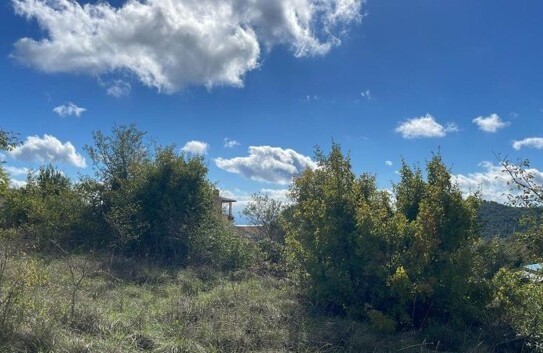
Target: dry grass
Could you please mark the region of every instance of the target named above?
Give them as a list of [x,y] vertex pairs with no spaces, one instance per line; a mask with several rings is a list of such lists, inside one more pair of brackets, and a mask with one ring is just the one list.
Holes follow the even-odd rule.
[[[295,290],[286,280],[244,272],[221,274],[207,268],[189,269],[171,269],[125,260],[102,258],[95,255],[64,255],[54,259],[45,259],[15,251],[8,251],[4,248],[5,269],[0,284],[0,315],[5,314],[5,325],[0,330],[0,352],[261,352],[430,352],[432,347],[409,333],[398,335],[382,335],[372,332],[367,325],[352,320],[313,313],[301,302]],[[6,299],[12,289],[12,301],[8,303]],[[484,352],[480,346],[475,352]]]

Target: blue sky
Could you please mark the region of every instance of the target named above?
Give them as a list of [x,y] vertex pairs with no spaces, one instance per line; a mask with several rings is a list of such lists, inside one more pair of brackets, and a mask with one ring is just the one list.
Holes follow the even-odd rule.
[[315,144],[327,151],[333,139],[351,154],[354,171],[376,173],[381,188],[389,188],[403,156],[408,163],[423,163],[439,148],[461,188],[466,191],[482,187],[484,198],[502,200],[507,189],[494,154],[531,160],[536,177],[542,181],[543,117],[543,5],[542,1],[462,0],[453,1],[351,0],[170,0],[124,1],[12,0],[0,4],[0,128],[20,133],[21,147],[3,157],[14,186],[25,180],[24,170],[51,162],[71,177],[92,173],[91,163],[82,146],[92,143],[92,130],[110,131],[114,124],[135,123],[152,140],[205,155],[211,180],[228,196],[239,199],[238,211],[251,193],[263,190],[283,197],[293,174],[313,165],[312,157]]

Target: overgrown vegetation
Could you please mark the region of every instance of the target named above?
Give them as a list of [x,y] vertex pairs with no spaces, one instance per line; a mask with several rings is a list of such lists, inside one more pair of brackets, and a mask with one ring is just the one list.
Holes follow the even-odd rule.
[[[119,256],[112,262],[109,257],[97,254],[73,255],[68,262],[60,253],[58,257],[42,257],[11,253],[2,284],[3,290],[9,291],[12,301],[1,307],[4,321],[0,330],[0,351],[13,352],[259,352],[394,352],[432,352],[434,344],[410,333],[392,334],[377,333],[365,324],[317,311],[300,298],[295,288],[283,279],[255,274],[249,271],[236,271],[225,274],[208,267],[179,268],[139,262]],[[75,279],[82,278],[74,303],[72,295],[73,281],[71,271],[76,271]]]
[[109,136],[99,131],[94,133],[95,145],[86,148],[93,162],[96,178],[85,178],[75,185],[53,166],[42,167],[35,173],[29,174],[26,186],[20,189],[6,190],[5,202],[0,218],[1,226],[16,232],[40,250],[46,250],[59,244],[64,248],[74,250],[98,250],[109,249],[112,253],[151,259],[168,264],[190,265],[200,263],[213,264],[218,267],[235,268],[249,265],[253,257],[252,250],[247,241],[235,235],[233,226],[216,212],[213,197],[214,186],[207,180],[207,168],[201,157],[176,153],[173,146],[151,148],[144,140],[145,134],[134,126],[115,126]]
[[[173,146],[152,146],[145,141],[145,133],[132,126],[115,126],[110,134],[94,132],[95,145],[86,147],[97,175],[73,182],[50,164],[29,175],[25,188],[9,188],[6,174],[0,171],[0,351],[29,352],[393,352],[455,351],[490,352],[543,351],[542,285],[523,271],[522,265],[543,260],[542,222],[537,216],[524,220],[524,229],[508,239],[483,239],[478,216],[481,202],[477,197],[463,198],[440,154],[434,154],[422,168],[402,163],[399,181],[390,192],[378,189],[375,176],[369,174],[355,175],[339,145],[333,144],[329,153],[316,150],[317,169],[308,169],[294,179],[290,189],[291,203],[286,205],[263,194],[256,194],[243,213],[258,229],[253,240],[239,236],[231,222],[221,215],[203,157],[178,153]],[[526,163],[516,164],[504,162],[504,169],[523,192],[517,201],[525,206],[539,207],[543,199]],[[9,148],[13,143],[3,138],[1,148]]]
[[287,222],[287,249],[291,266],[298,282],[307,289],[309,297],[317,303],[339,313],[346,313],[357,318],[366,318],[377,327],[387,331],[401,329],[426,327],[433,321],[464,327],[477,321],[474,305],[470,300],[472,292],[478,291],[469,282],[473,277],[472,248],[477,238],[476,211],[478,200],[471,198],[463,199],[459,190],[450,182],[450,174],[437,154],[427,164],[427,179],[423,179],[422,172],[403,164],[400,183],[394,186],[395,204],[387,192],[378,190],[373,176],[364,174],[357,179],[351,171],[349,159],[344,157],[336,144],[329,155],[317,153],[318,169],[306,171],[294,181],[292,192],[295,206]]

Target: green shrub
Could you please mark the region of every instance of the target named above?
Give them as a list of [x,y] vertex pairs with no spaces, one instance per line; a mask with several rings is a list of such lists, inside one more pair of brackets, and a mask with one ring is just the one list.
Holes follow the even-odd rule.
[[[356,178],[352,171],[349,157],[344,157],[338,145],[333,144],[329,154],[325,155],[318,150],[316,157],[319,167],[313,170],[308,169],[295,179],[291,188],[291,194],[294,204],[285,216],[287,233],[286,243],[287,259],[290,273],[313,302],[333,312],[346,313],[358,318],[369,317],[372,322],[377,320],[381,328],[402,327],[426,327],[430,318],[446,321],[464,319],[471,323],[475,320],[470,299],[472,272],[472,246],[478,237],[476,220],[477,198],[463,199],[460,190],[451,181],[451,176],[439,155],[435,155],[426,165],[426,181],[418,168],[413,169],[404,164],[400,171],[401,182],[394,186],[395,200],[387,192],[378,190],[374,176],[366,174]],[[368,312],[364,309],[368,305],[374,310]],[[388,319],[395,321],[395,325],[390,325]]]
[[32,298],[32,291],[34,287],[39,286],[49,280],[41,270],[41,263],[37,260],[28,257],[15,246],[11,240],[5,238],[3,233],[0,229],[0,344],[10,340],[12,334],[22,328],[28,314],[37,309],[36,305]]
[[107,245],[126,255],[153,259],[165,264],[211,264],[223,268],[237,268],[248,266],[254,259],[255,247],[237,235],[231,225],[226,223],[217,213],[214,202],[214,187],[207,178],[207,168],[202,157],[175,152],[174,146],[156,148],[153,155],[142,139],[145,134],[132,126],[116,126],[109,137],[100,132],[94,132],[95,146],[86,146],[99,176],[98,183],[87,183],[86,194],[92,207],[95,211],[91,213],[102,220],[94,223],[103,226],[96,233],[110,234],[109,238],[103,235]]
[[374,309],[368,309],[366,313],[370,324],[372,328],[378,332],[385,333],[392,333],[396,331],[396,321],[392,318],[391,318],[379,311]]
[[189,254],[191,263],[202,265],[212,265],[219,268],[226,269],[235,269],[246,268],[254,264],[257,257],[258,250],[254,242],[239,236],[232,224],[219,215],[211,215],[207,222],[198,229],[190,240],[190,249]]
[[493,307],[498,314],[497,319],[511,328],[519,339],[526,340],[527,344],[536,352],[543,352],[543,292],[541,289],[541,284],[534,280],[526,277],[525,272],[502,269],[496,275],[493,280],[493,284],[495,289]]
[[0,215],[0,223],[5,228],[15,229],[32,241],[32,245],[39,249],[49,248],[53,247],[53,242],[66,243],[70,242],[80,228],[79,225],[82,220],[83,211],[86,207],[82,197],[77,192],[71,184],[70,180],[52,166],[50,165],[39,169],[37,175],[29,174],[27,185],[20,189],[10,189],[7,194],[5,202]]

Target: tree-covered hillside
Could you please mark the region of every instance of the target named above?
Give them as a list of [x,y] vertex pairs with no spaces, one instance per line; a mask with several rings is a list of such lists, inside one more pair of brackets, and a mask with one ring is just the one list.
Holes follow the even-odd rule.
[[514,207],[505,205],[491,201],[483,201],[480,206],[478,213],[478,219],[481,229],[481,236],[484,238],[489,238],[498,237],[503,238],[512,235],[516,232],[523,232],[527,230],[527,225],[523,224],[522,220],[525,218],[540,215],[543,213],[543,209],[520,207]]

